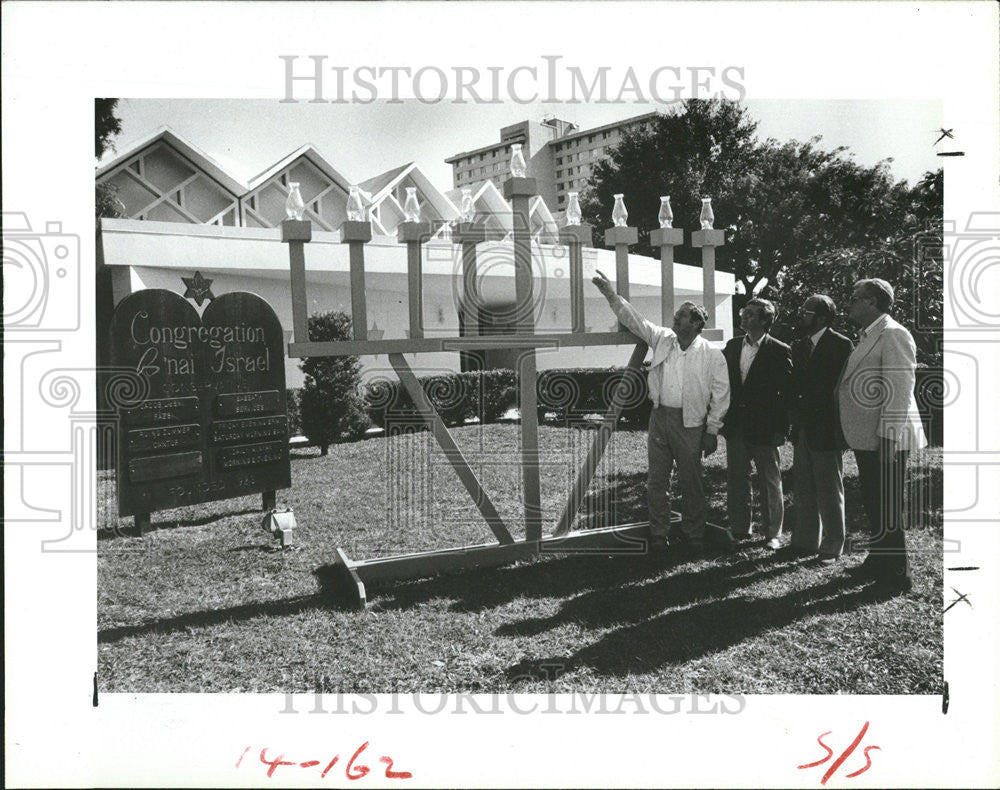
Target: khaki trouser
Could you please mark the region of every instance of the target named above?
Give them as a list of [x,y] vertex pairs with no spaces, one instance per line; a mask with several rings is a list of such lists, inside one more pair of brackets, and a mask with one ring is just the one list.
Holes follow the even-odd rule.
[[726,436],[727,464],[727,504],[729,528],[734,537],[744,537],[749,533],[751,526],[751,460],[756,468],[758,477],[763,531],[768,539],[777,538],[781,535],[784,517],[784,509],[779,452],[777,447],[750,444],[744,438],[741,431],[737,430]]
[[708,509],[703,490],[701,460],[701,447],[705,426],[689,428],[683,426],[682,409],[657,406],[651,410],[648,433],[648,467],[647,494],[650,528],[652,535],[667,537],[669,529],[671,514],[670,479],[675,463],[682,499],[682,532],[690,540],[703,540]]
[[843,480],[843,453],[839,450],[812,450],[808,445],[805,428],[800,428],[794,446],[793,478],[794,482],[794,502],[796,515],[791,544],[805,551],[836,557],[842,554],[845,542],[845,500]]

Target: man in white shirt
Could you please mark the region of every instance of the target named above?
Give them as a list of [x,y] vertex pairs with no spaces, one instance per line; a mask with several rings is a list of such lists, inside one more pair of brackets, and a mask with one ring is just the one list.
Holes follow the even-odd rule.
[[647,497],[651,535],[654,547],[665,548],[668,536],[671,516],[670,477],[675,462],[683,501],[681,534],[696,552],[703,549],[708,508],[703,488],[701,458],[716,452],[718,434],[729,403],[729,379],[725,360],[721,352],[699,335],[708,319],[704,308],[687,301],[676,310],[672,329],[656,325],[642,317],[634,307],[615,293],[610,282],[598,273],[592,281],[607,299],[619,321],[631,332],[649,345],[652,355],[648,377],[649,396],[653,404],[649,420]]
[[912,585],[903,529],[903,500],[906,466],[910,451],[924,447],[926,442],[914,395],[916,348],[910,332],[888,315],[894,299],[893,286],[881,279],[865,279],[856,283],[848,310],[848,319],[861,328],[858,343],[848,359],[838,384],[838,399],[843,435],[855,454],[870,533],[868,557],[856,572],[867,581],[872,581],[893,594],[908,591]]

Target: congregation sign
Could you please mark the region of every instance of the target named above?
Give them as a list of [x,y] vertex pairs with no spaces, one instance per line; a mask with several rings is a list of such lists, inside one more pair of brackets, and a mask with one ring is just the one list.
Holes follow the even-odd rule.
[[126,296],[116,308],[111,321],[111,364],[134,370],[147,384],[144,400],[119,409],[117,480],[119,516],[135,515],[139,528],[153,511],[261,492],[265,494],[290,486],[283,333],[279,320],[267,302],[252,293],[227,293],[211,301],[201,317],[191,304],[173,291],[151,288]]

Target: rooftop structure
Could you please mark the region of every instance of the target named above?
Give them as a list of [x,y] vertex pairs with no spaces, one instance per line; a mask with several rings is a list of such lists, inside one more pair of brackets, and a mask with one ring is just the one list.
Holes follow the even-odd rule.
[[524,121],[500,129],[500,142],[463,152],[444,160],[453,167],[453,187],[477,187],[487,179],[499,187],[509,175],[510,145],[521,142],[527,166],[527,176],[536,178],[539,193],[557,217],[562,215],[569,191],[581,191],[586,185],[595,163],[607,157],[626,131],[648,123],[659,116],[659,112],[652,112],[581,131],[575,124],[553,118],[540,122]]

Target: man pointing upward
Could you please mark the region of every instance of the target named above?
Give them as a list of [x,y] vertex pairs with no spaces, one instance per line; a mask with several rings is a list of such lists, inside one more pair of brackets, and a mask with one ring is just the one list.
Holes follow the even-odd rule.
[[635,308],[615,293],[610,281],[599,271],[592,282],[607,299],[616,316],[625,327],[649,346],[652,352],[648,378],[649,397],[653,404],[649,419],[647,496],[651,537],[654,547],[665,548],[670,524],[670,476],[675,463],[682,496],[682,537],[696,552],[703,549],[708,508],[703,488],[701,458],[716,451],[718,433],[729,404],[730,390],[726,362],[721,352],[700,336],[708,317],[703,307],[686,301],[675,312],[672,328],[658,326],[643,318]]

